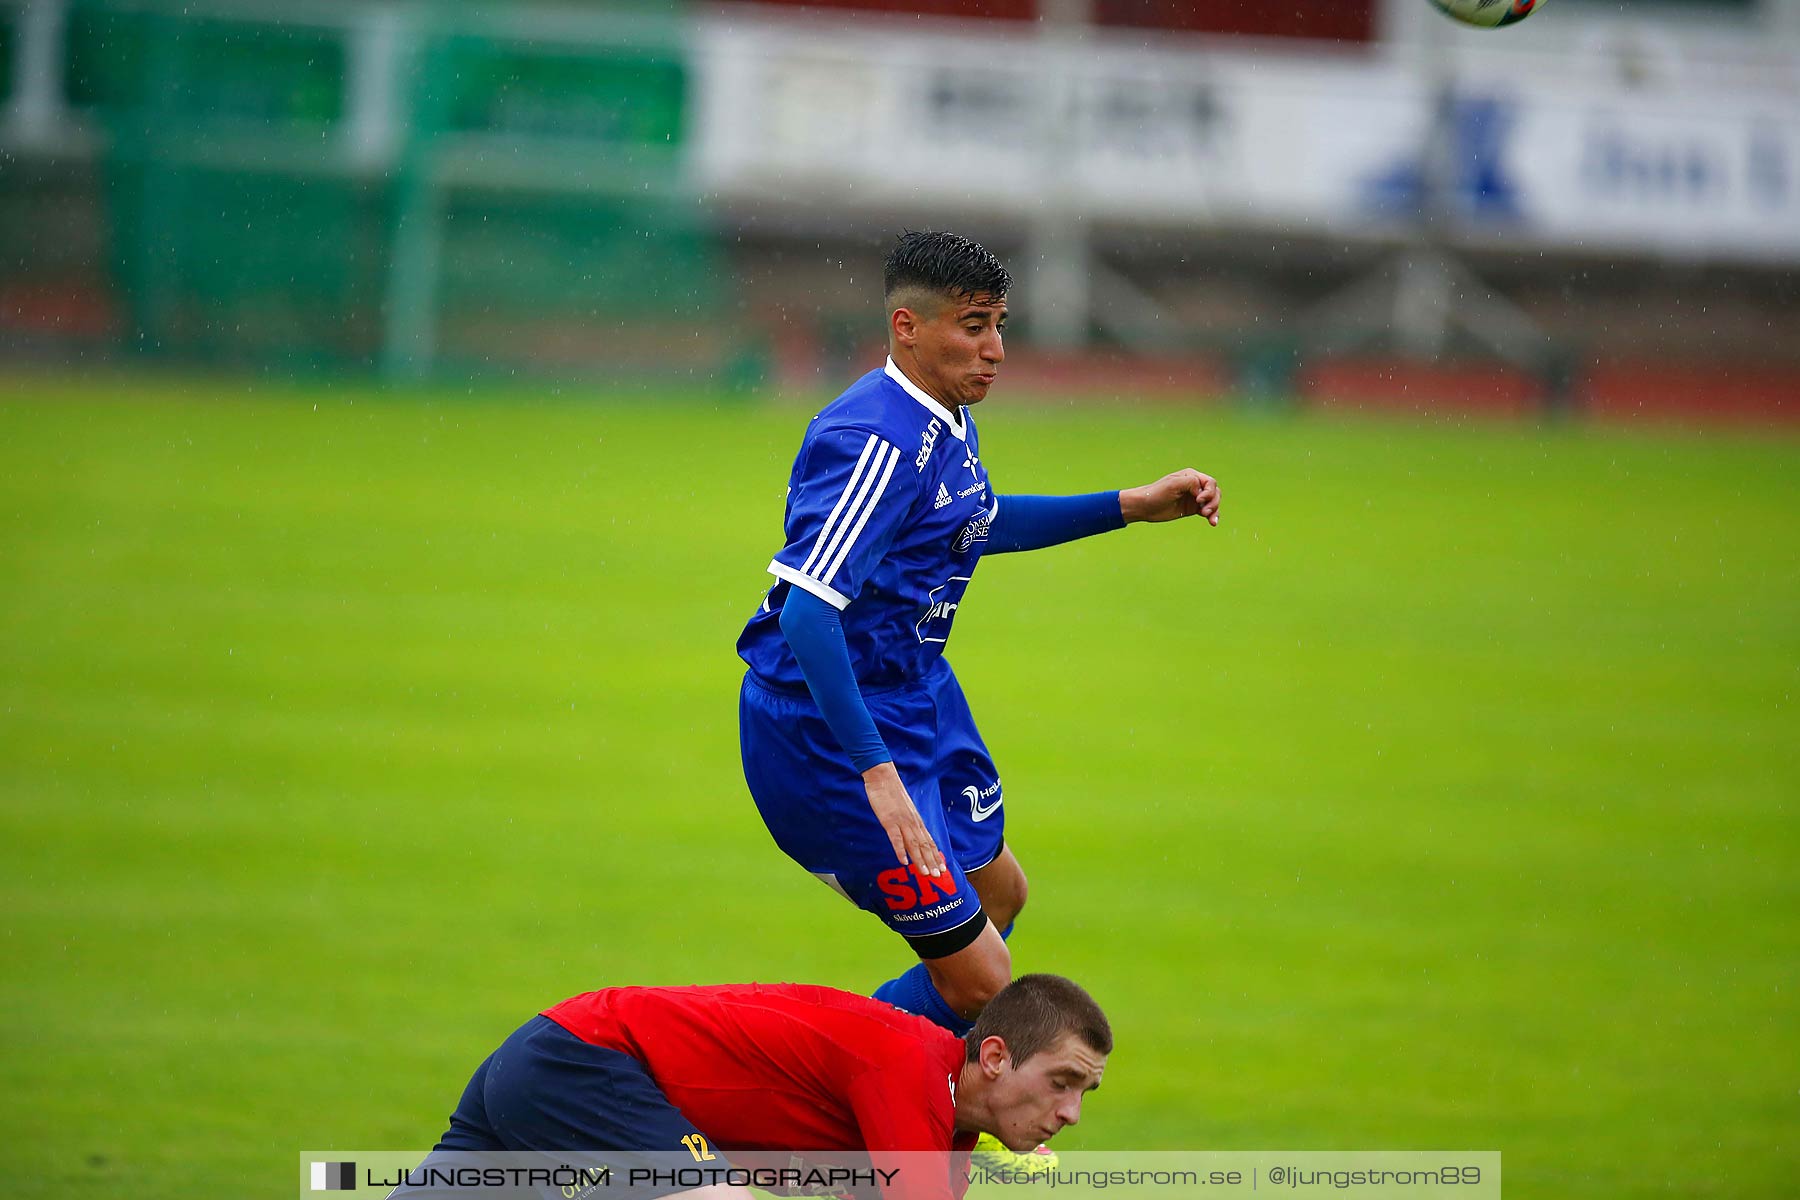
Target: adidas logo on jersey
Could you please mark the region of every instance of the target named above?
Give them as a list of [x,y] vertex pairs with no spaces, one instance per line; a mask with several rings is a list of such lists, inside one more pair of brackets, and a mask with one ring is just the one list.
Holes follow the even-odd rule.
[[936,498],[933,506],[935,510],[946,506],[953,502],[953,498],[945,485],[940,482]]

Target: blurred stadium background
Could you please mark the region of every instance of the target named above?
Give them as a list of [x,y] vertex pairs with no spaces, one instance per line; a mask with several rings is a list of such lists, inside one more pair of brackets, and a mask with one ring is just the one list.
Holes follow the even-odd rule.
[[0,6],[4,231],[0,345],[21,358],[222,364],[432,378],[498,373],[688,376],[747,386],[838,378],[870,348],[871,274],[894,227],[956,223],[1021,265],[1020,334],[1047,351],[1018,364],[1043,386],[1419,407],[1791,417],[1800,374],[1795,267],[1800,261],[1800,9],[1788,0],[1700,0],[1652,5],[1555,0],[1553,11],[1504,32],[1461,30],[1417,0],[1159,3],[1148,0],[845,0],[839,6],[206,2],[41,0]]
[[1004,490],[1084,490],[1198,465],[1225,481],[1222,529],[1143,531],[986,566],[951,650],[1007,777],[1012,837],[1035,884],[1017,959],[1087,981],[1117,1018],[1121,1053],[1071,1146],[1131,1149],[1501,1149],[1510,1196],[1790,1196],[1800,1172],[1800,849],[1794,696],[1800,641],[1800,2],[1556,0],[1513,30],[1462,31],[1418,0],[846,0],[832,5],[0,0],[0,1089],[0,1169],[13,1196],[284,1194],[298,1149],[426,1145],[478,1057],[533,1008],[600,983],[796,978],[867,989],[891,972],[895,947],[772,850],[736,772],[733,638],[759,594],[803,413],[880,358],[879,260],[899,227],[955,227],[999,250],[1018,276],[1006,377],[981,418],[991,467]]

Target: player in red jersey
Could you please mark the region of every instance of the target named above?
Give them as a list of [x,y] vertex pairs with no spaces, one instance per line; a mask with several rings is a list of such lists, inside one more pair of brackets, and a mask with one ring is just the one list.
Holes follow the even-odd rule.
[[[1085,990],[1061,976],[1038,974],[1015,979],[989,1003],[966,1038],[872,998],[823,987],[797,984],[602,989],[562,1001],[520,1027],[477,1069],[434,1153],[494,1151],[664,1151],[705,1163],[761,1152],[865,1152],[881,1167],[884,1152],[967,1152],[985,1131],[1015,1150],[1029,1150],[1078,1120],[1084,1095],[1099,1085],[1112,1042],[1107,1019]],[[877,1180],[887,1200],[957,1200],[968,1182],[945,1158],[941,1171],[908,1170]],[[668,1186],[639,1188],[639,1197],[690,1191],[709,1200],[749,1200],[749,1189],[725,1181],[696,1189],[671,1180]]]

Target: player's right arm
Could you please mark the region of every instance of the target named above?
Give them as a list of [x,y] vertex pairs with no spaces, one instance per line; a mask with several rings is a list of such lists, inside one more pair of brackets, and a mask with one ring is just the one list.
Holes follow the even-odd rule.
[[898,861],[903,865],[916,863],[925,873],[938,876],[944,869],[943,858],[903,784],[857,687],[838,611],[810,593],[796,588],[788,593],[778,620],[822,716],[862,777],[871,809],[890,839]]
[[942,857],[898,775],[860,695],[840,615],[853,602],[911,515],[918,491],[917,471],[895,446],[874,430],[849,427],[819,430],[809,438],[795,472],[789,499],[785,544],[768,570],[790,586],[778,621],[816,704],[864,782],[871,809],[890,838],[897,860],[936,875],[943,871]]
[[944,859],[905,788],[893,764],[890,760],[862,773],[862,777],[871,808],[889,837],[901,864],[916,863],[927,875],[940,876],[945,870]]

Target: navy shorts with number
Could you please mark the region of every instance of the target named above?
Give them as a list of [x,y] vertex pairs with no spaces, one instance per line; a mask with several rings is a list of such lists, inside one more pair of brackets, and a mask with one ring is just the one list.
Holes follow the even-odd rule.
[[746,780],[767,828],[782,851],[909,940],[922,958],[944,957],[973,943],[986,924],[967,874],[995,860],[1004,846],[1001,782],[952,669],[940,658],[921,681],[890,690],[864,693],[864,701],[924,824],[946,859],[946,873],[934,879],[899,863],[891,842],[870,808],[865,787],[810,697],[772,689],[747,672],[740,694],[741,751]]

